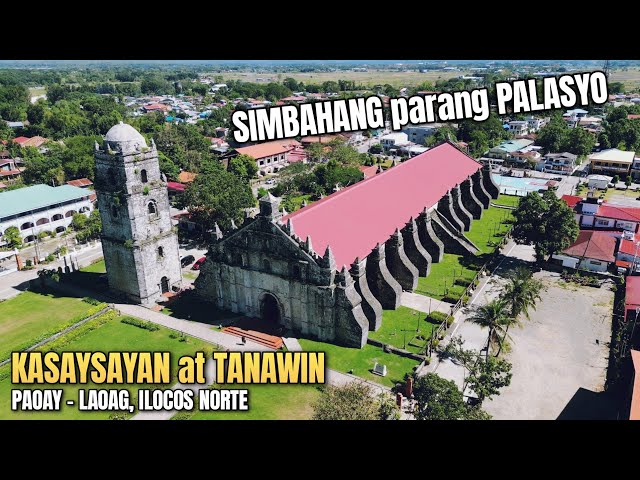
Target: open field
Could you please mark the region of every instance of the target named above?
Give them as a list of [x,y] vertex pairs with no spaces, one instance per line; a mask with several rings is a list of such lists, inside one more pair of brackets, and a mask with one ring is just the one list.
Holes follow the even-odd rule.
[[513,364],[511,385],[503,390],[500,395],[484,403],[482,407],[496,419],[540,420],[569,419],[615,419],[615,413],[608,396],[603,390],[608,360],[614,294],[608,285],[597,288],[561,283],[559,274],[543,271],[534,274],[548,286],[535,310],[531,312],[531,320],[523,320],[521,326],[509,330],[511,350],[506,359]]
[[372,86],[377,85],[389,84],[395,87],[415,86],[427,81],[434,83],[438,80],[445,80],[463,75],[469,75],[470,71],[431,71],[424,73],[414,71],[408,72],[403,72],[384,70],[373,70],[366,72],[341,71],[331,72],[321,72],[299,73],[288,72],[284,73],[264,72],[222,72],[223,80],[239,80],[257,83],[280,82],[289,77],[307,84],[319,84],[326,81],[353,80],[358,85]]
[[[195,420],[301,420],[310,419],[313,413],[313,404],[319,396],[320,392],[317,385],[310,385],[267,384],[263,385],[248,385],[250,410],[233,412],[229,411],[199,411],[195,408],[193,414],[189,418]],[[224,385],[219,388],[240,388],[242,387]],[[181,418],[182,414],[178,414],[177,419]]]
[[463,256],[445,253],[441,262],[431,264],[431,271],[428,277],[420,277],[418,281],[418,286],[415,290],[415,292],[440,300],[445,296],[445,292],[460,294],[466,289],[463,286],[453,285],[455,278],[461,278],[471,281],[478,271],[470,265],[465,266],[460,262]]
[[500,205],[510,206],[513,207],[517,207],[519,203],[521,197],[517,196],[502,194],[500,194],[496,200],[493,200],[493,203]]
[[[305,339],[298,339],[304,351],[317,351],[326,352],[326,367],[348,374],[352,369],[352,374],[370,381],[387,386],[393,386],[399,382],[403,382],[405,373],[411,373],[414,367],[418,365],[417,361],[394,354],[384,352],[382,348],[367,344],[362,349],[343,347],[331,344]],[[370,373],[376,362],[386,365],[388,373],[386,378]]]
[[60,331],[87,316],[89,311],[96,308],[78,298],[62,297],[50,294],[44,294],[27,291],[13,298],[0,303],[0,360],[8,359],[11,351],[23,350],[37,343],[46,337]]
[[[154,332],[132,325],[122,323],[115,312],[110,312],[87,323],[46,345],[40,351],[99,351],[103,352],[116,351],[171,351],[172,379],[175,374],[179,357],[186,355],[193,355],[196,351],[213,350],[213,346],[200,340],[185,336],[183,341],[171,330],[161,327]],[[77,406],[66,406],[65,400],[70,399],[77,400],[79,389],[104,388],[127,388],[131,393],[130,397],[133,404],[137,406],[137,389],[142,388],[150,388],[150,385],[97,385],[89,383],[82,384],[59,386],[64,389],[62,400],[62,409],[58,412],[11,412],[10,407],[11,398],[8,394],[0,396],[0,419],[108,419],[113,412],[101,411],[86,412],[78,410]],[[7,392],[12,388],[8,374],[11,365],[6,365],[0,371],[0,391]],[[57,385],[24,385],[24,388],[53,388]],[[131,416],[127,411],[126,416]]]
[[640,68],[636,67],[630,67],[623,69],[616,69],[612,70],[609,79],[609,83],[616,82],[621,82],[624,84],[627,91],[639,88],[640,86]]
[[471,228],[469,232],[465,232],[465,236],[475,244],[480,249],[481,253],[492,253],[496,247],[495,243],[501,240],[512,225],[504,222],[513,218],[511,210],[495,207],[491,207],[483,211],[481,219],[473,219]]

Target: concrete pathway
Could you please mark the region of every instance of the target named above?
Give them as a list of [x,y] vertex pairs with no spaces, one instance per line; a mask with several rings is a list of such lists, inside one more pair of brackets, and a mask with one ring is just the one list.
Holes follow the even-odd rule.
[[[23,292],[28,286],[28,282],[33,279],[37,278],[37,273],[39,269],[47,269],[56,268],[59,266],[65,267],[63,260],[58,260],[46,265],[42,265],[37,269],[22,271],[17,271],[0,277],[0,300],[5,300],[13,297]],[[84,267],[98,260],[103,256],[101,244],[97,243],[95,246],[87,247],[77,250],[76,254],[79,266]]]
[[426,313],[437,311],[448,314],[451,310],[452,304],[421,294],[405,291],[404,291],[401,298],[401,305],[416,310]]

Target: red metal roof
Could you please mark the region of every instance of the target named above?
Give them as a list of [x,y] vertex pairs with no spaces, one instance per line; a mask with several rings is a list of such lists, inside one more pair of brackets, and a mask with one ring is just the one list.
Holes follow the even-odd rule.
[[640,276],[631,276],[626,277],[625,288],[625,306],[628,308],[635,308],[636,306],[640,306]]
[[73,186],[82,188],[83,187],[94,185],[92,181],[86,178],[80,178],[82,179],[78,179],[67,181],[66,183]]
[[573,209],[577,204],[583,200],[581,196],[568,195],[564,194],[566,195],[562,195],[561,200],[565,201],[569,207]]
[[564,254],[581,258],[583,257],[608,262],[615,262],[614,253],[617,239],[608,232],[588,230],[581,230],[576,241],[569,247],[563,251]]
[[633,241],[628,240],[624,239],[621,239],[619,247],[618,252],[627,254],[632,255],[634,255],[636,251],[636,247]]
[[612,218],[618,220],[636,222],[640,222],[640,208],[634,207],[630,207],[618,206],[606,203],[603,202],[598,208],[596,215],[600,217]]
[[185,189],[185,185],[181,183],[169,181],[168,183],[167,181],[167,188],[170,190],[179,192],[183,192]]
[[632,390],[631,400],[630,415],[629,420],[640,420],[640,351],[631,350],[631,355],[634,367],[635,374],[634,377],[634,384]]
[[482,167],[479,163],[449,143],[443,143],[384,172],[345,188],[283,218],[283,224],[290,218],[296,235],[304,239],[309,235],[315,251],[322,255],[330,244],[338,268],[349,265],[358,257],[365,258],[377,244],[386,241],[396,229],[404,227],[411,217],[416,217],[425,208],[434,206],[445,193]]
[[13,139],[14,142],[19,144],[21,145],[25,143],[30,139],[29,137],[21,136]]
[[359,169],[363,172],[365,180],[366,179],[376,175],[378,170],[378,166],[377,165],[373,165],[371,166],[360,166]]
[[293,149],[293,146],[285,145],[277,141],[273,141],[254,145],[246,147],[236,148],[236,151],[240,154],[248,155],[257,160],[262,158],[285,153]]

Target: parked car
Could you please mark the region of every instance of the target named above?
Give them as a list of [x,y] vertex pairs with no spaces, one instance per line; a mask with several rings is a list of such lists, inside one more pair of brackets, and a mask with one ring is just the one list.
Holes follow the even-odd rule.
[[207,257],[202,257],[199,259],[193,264],[192,269],[193,270],[199,270],[202,264],[205,262],[206,258]]
[[181,259],[181,265],[183,268],[189,265],[195,261],[195,257],[192,255],[187,255]]
[[266,182],[266,184],[275,184],[275,179],[273,178],[269,178]]

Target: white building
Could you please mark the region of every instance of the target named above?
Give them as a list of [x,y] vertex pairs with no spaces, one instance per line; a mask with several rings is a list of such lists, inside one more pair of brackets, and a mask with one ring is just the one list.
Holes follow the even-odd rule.
[[608,176],[604,175],[592,174],[587,177],[588,181],[588,187],[591,188],[603,189],[607,188],[612,181],[613,177]]
[[[53,187],[43,184],[0,193],[0,237],[10,227],[18,227],[24,242],[32,242],[40,232],[54,231],[61,234],[71,224],[73,215],[77,213],[83,213],[88,216],[93,207],[91,198],[93,191],[68,185]],[[6,243],[0,238],[0,246]]]
[[393,147],[398,147],[407,143],[408,143],[408,134],[399,132],[393,132],[395,133],[390,133],[381,137],[381,143],[384,149],[389,149]]
[[529,125],[527,121],[510,121],[508,125],[509,125],[509,130],[516,135],[527,135],[529,132]]

